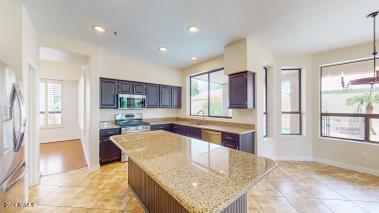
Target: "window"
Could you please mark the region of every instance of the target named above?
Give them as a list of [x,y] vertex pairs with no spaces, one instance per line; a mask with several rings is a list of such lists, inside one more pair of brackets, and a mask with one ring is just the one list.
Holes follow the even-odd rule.
[[[321,93],[320,132],[322,137],[326,137],[362,141],[375,142],[379,142],[379,84],[369,84],[374,81],[373,63],[373,59],[362,60],[344,63],[325,66],[321,66]],[[379,63],[377,58],[377,64]]]
[[301,110],[301,69],[282,69],[281,75],[282,79],[281,84],[281,109],[282,113],[281,118],[281,131],[283,135],[302,135]]
[[40,86],[40,125],[42,128],[57,127],[62,126],[62,86],[61,82],[57,81],[41,79]]
[[232,115],[231,110],[227,107],[229,107],[229,96],[228,92],[229,88],[228,80],[228,76],[224,74],[224,68],[196,75],[190,77],[190,115],[195,116],[200,110],[204,111],[205,116],[212,117],[231,117]]
[[268,71],[267,67],[264,67],[263,73],[264,77],[264,86],[263,88],[264,92],[263,99],[264,97],[263,105],[264,103],[263,110],[263,126],[264,124],[263,131],[263,137],[267,137],[268,135],[268,125],[267,108],[267,93],[268,75]]

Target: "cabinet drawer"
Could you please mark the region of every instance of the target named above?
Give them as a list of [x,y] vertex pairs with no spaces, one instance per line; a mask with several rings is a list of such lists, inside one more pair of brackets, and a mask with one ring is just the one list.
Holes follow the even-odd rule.
[[100,137],[108,137],[113,135],[117,135],[121,134],[121,129],[119,128],[115,128],[111,129],[106,129],[100,130]]
[[222,144],[224,146],[229,148],[236,149],[238,150],[239,148],[239,144],[234,142],[227,141],[223,141]]
[[151,131],[160,130],[170,131],[171,127],[170,129],[170,124],[160,124],[158,125],[151,125],[150,128]]
[[239,143],[239,135],[235,134],[227,133],[222,133],[222,140],[225,141],[237,143]]

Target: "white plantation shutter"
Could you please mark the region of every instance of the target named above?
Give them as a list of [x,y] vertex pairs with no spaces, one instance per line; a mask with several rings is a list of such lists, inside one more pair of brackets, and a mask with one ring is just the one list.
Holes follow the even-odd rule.
[[40,111],[40,125],[47,127],[54,127],[62,125],[62,86],[61,82],[57,81],[45,80],[41,80],[40,90],[41,90],[40,102],[41,106]]

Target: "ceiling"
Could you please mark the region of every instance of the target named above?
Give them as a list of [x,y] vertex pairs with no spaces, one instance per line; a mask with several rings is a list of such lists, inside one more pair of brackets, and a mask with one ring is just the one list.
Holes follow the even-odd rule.
[[[241,38],[248,37],[262,46],[277,54],[295,54],[314,53],[370,41],[372,37],[372,30],[371,21],[365,18],[367,14],[379,9],[379,0],[320,0],[316,1],[306,0],[188,0],[66,0],[36,0],[26,2],[27,7],[38,32],[50,33],[90,43],[124,53],[128,55],[153,62],[181,68],[222,54],[224,45],[230,42]],[[104,25],[108,31],[105,35],[93,32],[89,26],[95,24]],[[186,27],[193,24],[200,27],[200,32],[193,34],[188,33]],[[157,46],[166,46],[169,50],[163,54],[157,51]],[[190,61],[193,56],[199,57],[199,61]],[[118,36],[113,36],[112,31],[118,31]]]

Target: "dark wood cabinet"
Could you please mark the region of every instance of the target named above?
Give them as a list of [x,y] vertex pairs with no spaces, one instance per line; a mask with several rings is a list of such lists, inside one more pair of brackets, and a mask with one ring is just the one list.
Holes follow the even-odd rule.
[[117,80],[107,79],[100,79],[100,108],[117,108],[117,96],[118,84]]
[[146,107],[149,108],[158,108],[159,106],[159,85],[155,84],[146,84]]
[[172,87],[171,92],[171,104],[172,108],[181,108],[182,91],[182,88],[180,87]]
[[153,131],[160,130],[171,131],[171,124],[159,124],[155,125],[151,125],[150,127],[150,130]]
[[255,73],[248,71],[244,71],[246,72],[237,73],[229,75],[229,108],[236,109],[246,109],[255,108]]
[[187,137],[189,136],[190,127],[181,125],[177,125],[178,129],[177,130],[177,134],[184,136],[188,136]]
[[133,82],[127,81],[119,81],[119,90],[118,92],[122,94],[133,94]]
[[222,132],[222,145],[226,147],[243,151],[248,152],[254,154],[254,132],[252,132],[241,134],[234,134]]
[[99,158],[100,164],[103,164],[116,161],[120,161],[121,159],[121,151],[109,138],[110,136],[115,135],[121,134],[121,129],[119,128],[113,128],[115,129],[110,129],[100,130],[100,134],[99,153]]
[[160,108],[170,108],[171,106],[171,86],[164,85],[160,85],[159,87],[159,91],[160,95],[159,94],[160,99],[159,100],[159,104]]
[[121,80],[102,78],[100,78],[100,108],[118,108],[118,94],[125,94],[146,95],[146,108],[181,108],[182,88],[180,87],[164,85],[154,84],[140,82],[136,82]]
[[145,89],[145,85],[144,83],[134,82],[133,85],[133,94],[140,95],[145,95],[146,90]]
[[170,132],[178,134],[179,125],[175,124],[171,124],[171,127]]
[[201,128],[191,127],[189,127],[189,137],[197,139],[201,139],[202,137],[201,131],[202,132]]

